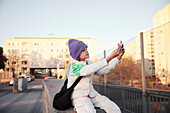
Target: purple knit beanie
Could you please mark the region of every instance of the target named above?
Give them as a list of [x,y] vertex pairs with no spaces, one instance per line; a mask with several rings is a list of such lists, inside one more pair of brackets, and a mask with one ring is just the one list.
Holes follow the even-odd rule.
[[76,60],[77,59],[84,48],[87,48],[87,46],[84,42],[74,39],[69,39],[68,44],[71,57]]

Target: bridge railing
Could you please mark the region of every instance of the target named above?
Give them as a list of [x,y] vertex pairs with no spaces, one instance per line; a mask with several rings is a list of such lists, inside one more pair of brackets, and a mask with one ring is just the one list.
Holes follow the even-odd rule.
[[[143,96],[142,89],[138,88],[131,87],[125,86],[121,86],[108,84],[106,85],[99,83],[95,83],[93,84],[96,90],[101,94],[105,95],[115,102],[121,109],[122,111],[122,113],[143,113],[143,109],[142,96]],[[146,92],[146,98],[147,108],[146,108],[147,113],[170,113],[170,91],[155,90],[147,89]]]

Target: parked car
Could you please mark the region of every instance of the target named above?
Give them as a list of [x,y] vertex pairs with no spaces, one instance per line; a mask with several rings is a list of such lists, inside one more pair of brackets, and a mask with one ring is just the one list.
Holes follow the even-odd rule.
[[12,78],[10,82],[11,87],[12,86],[14,82],[14,78]]
[[32,81],[36,78],[35,77],[34,75],[31,75],[31,79]]
[[31,80],[31,77],[30,76],[26,76],[28,82],[32,81]]
[[55,77],[47,76],[43,78],[45,79],[43,80],[51,79],[55,79]]
[[23,74],[19,77],[22,78],[27,78],[27,81],[30,82],[31,80],[31,76],[29,75]]

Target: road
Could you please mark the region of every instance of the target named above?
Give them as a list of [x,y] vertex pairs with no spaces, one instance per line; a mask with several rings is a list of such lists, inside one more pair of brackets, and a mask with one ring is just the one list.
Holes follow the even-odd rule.
[[7,86],[0,87],[0,113],[42,113],[42,109],[43,104],[42,97],[42,79],[35,79],[35,80],[28,83],[27,86],[27,90],[23,92],[21,92],[17,94],[13,94],[12,92],[13,86]]

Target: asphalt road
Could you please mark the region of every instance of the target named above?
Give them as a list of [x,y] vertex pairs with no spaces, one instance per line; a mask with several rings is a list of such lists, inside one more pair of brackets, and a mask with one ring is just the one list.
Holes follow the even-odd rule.
[[13,86],[7,86],[9,85],[1,86],[0,89],[0,113],[42,113],[43,107],[42,109],[43,104],[42,97],[42,79],[35,79],[35,80],[28,83],[27,86],[27,90],[23,92],[21,92],[17,94],[13,94],[12,91],[13,90]]

